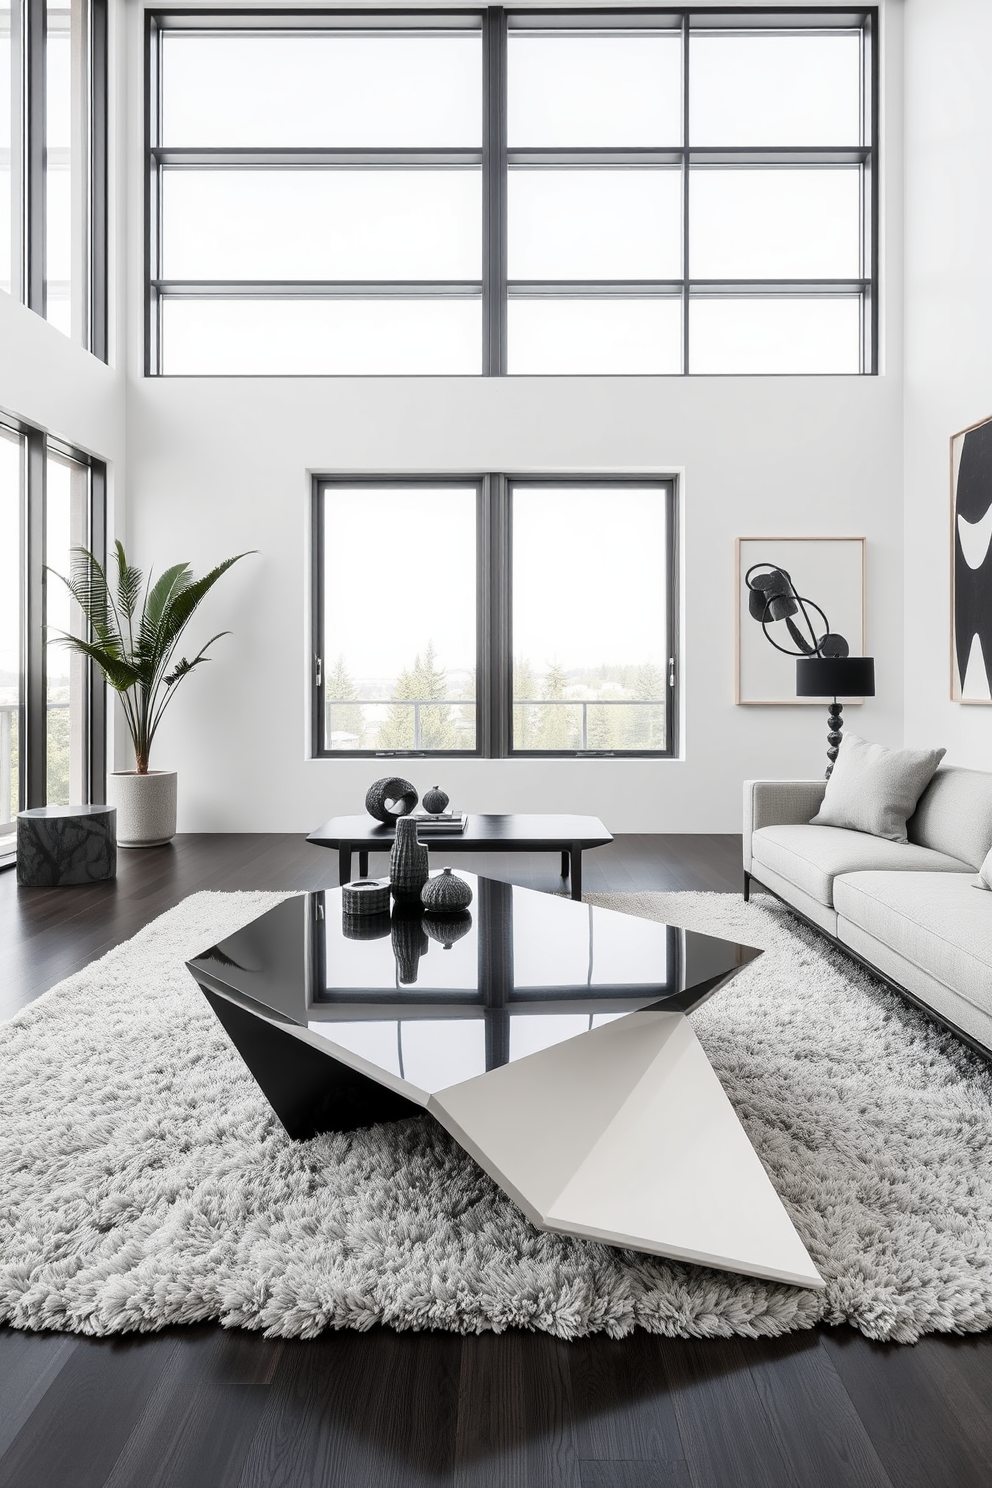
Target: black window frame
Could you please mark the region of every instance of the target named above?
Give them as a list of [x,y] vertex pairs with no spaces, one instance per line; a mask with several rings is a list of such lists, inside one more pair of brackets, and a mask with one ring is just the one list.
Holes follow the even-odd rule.
[[[310,754],[315,759],[359,758],[373,760],[481,758],[486,759],[679,759],[680,721],[680,685],[679,484],[677,476],[661,473],[616,474],[499,472],[401,476],[392,472],[383,474],[315,474],[311,476],[310,569]],[[514,486],[543,486],[602,488],[656,486],[665,505],[667,542],[663,573],[669,653],[667,660],[665,749],[661,750],[525,750],[512,747],[512,494]],[[345,750],[328,748],[324,737],[326,718],[324,635],[324,492],[334,487],[410,489],[445,486],[476,488],[476,747],[464,750]]]
[[[23,476],[20,497],[20,602],[22,694],[19,710],[18,755],[19,810],[47,805],[48,797],[47,589],[50,578],[46,566],[47,538],[47,463],[49,453],[69,459],[89,471],[88,546],[102,564],[106,561],[107,521],[107,465],[74,446],[48,434],[44,429],[0,411],[0,428],[23,440]],[[83,804],[102,804],[106,798],[108,719],[106,683],[93,661],[86,663],[84,697],[86,746],[85,751]],[[0,857],[0,867],[13,866],[13,854]]]
[[[406,286],[406,291],[431,299],[482,296],[482,357],[478,376],[503,376],[507,374],[507,306],[516,298],[679,298],[682,326],[681,372],[649,375],[876,375],[878,368],[878,232],[879,62],[877,6],[844,9],[754,6],[728,12],[680,7],[633,8],[622,12],[578,8],[534,12],[494,6],[487,8],[353,11],[327,8],[311,11],[149,10],[146,15],[145,78],[145,376],[265,375],[162,372],[161,307],[168,298],[259,298],[312,296],[373,298],[395,296],[402,285],[267,281],[264,286],[228,280],[181,284],[161,277],[161,175],[169,165],[258,167],[332,160],[350,153],[343,150],[167,149],[161,144],[160,45],[167,29],[245,32],[362,25],[366,29],[481,25],[483,53],[483,140],[481,150],[402,150],[405,165],[481,165],[483,182],[482,281]],[[507,40],[511,31],[594,29],[621,25],[678,31],[682,37],[683,133],[682,146],[664,149],[509,149],[507,142]],[[689,145],[689,36],[697,30],[858,30],[862,41],[862,141],[857,148],[769,147],[757,149],[697,147]],[[669,281],[509,281],[507,275],[507,170],[529,166],[666,165],[682,173],[682,276]],[[748,167],[858,165],[862,179],[861,274],[850,280],[694,280],[689,273],[689,171],[708,165]],[[851,297],[857,293],[861,310],[860,367],[856,373],[695,374],[690,371],[689,323],[692,301],[722,295],[758,299]],[[270,375],[373,376],[392,374],[282,374]]]
[[[47,0],[12,0],[11,30],[15,92],[13,106],[16,122],[12,151],[12,189],[19,250],[12,265],[11,295],[43,318],[47,318],[47,65]],[[87,102],[85,263],[79,288],[84,298],[82,347],[106,363],[108,358],[108,0],[87,0],[86,53]]]

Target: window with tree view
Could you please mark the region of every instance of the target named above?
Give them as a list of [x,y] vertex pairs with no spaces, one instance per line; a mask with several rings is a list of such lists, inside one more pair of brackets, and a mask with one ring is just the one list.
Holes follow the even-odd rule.
[[149,99],[147,371],[153,375],[440,375],[872,373],[877,361],[877,12],[866,10],[517,10],[495,7],[474,11],[325,11],[308,14],[149,12],[149,77],[159,96]]
[[[675,654],[674,485],[669,479],[517,479],[494,473],[472,480],[316,480],[314,502],[314,748],[315,754],[466,753],[495,757],[532,754],[671,755],[674,751]],[[369,585],[370,563],[393,554],[378,584]]]

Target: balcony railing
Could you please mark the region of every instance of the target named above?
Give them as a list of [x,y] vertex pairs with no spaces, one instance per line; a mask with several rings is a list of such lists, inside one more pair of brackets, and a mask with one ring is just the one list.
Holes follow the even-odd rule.
[[[0,703],[0,835],[12,825],[18,809],[19,785],[17,771],[18,750],[17,735],[20,706],[16,703]],[[49,714],[70,708],[69,700],[48,703],[47,710]]]
[[[666,702],[662,699],[515,699],[513,703],[515,749],[540,748],[523,742],[528,731],[526,716],[520,716],[523,709],[547,710],[570,709],[577,715],[575,728],[569,730],[570,741],[550,745],[554,748],[609,752],[610,748],[663,749],[666,721]],[[326,738],[329,748],[344,750],[380,747],[375,743],[364,744],[363,734],[377,732],[392,710],[412,709],[412,742],[385,748],[381,752],[418,752],[434,748],[457,748],[458,744],[440,745],[431,742],[425,729],[423,709],[436,714],[457,710],[464,716],[444,719],[445,726],[475,738],[474,700],[410,699],[389,700],[335,699],[326,701]],[[628,744],[604,745],[595,739],[596,710],[616,709],[655,710],[655,717],[647,716],[644,739],[636,739]],[[358,709],[362,714],[363,735],[346,728],[335,728],[335,710],[351,710],[350,719]],[[373,710],[380,715],[369,718],[369,710]],[[339,711],[339,723],[349,719],[348,713],[342,719]],[[538,728],[540,723],[532,723],[532,729]]]

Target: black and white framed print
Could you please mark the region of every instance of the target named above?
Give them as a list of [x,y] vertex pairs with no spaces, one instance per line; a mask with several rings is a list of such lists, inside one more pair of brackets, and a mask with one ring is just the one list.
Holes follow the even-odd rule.
[[[846,637],[852,657],[865,655],[866,541],[864,537],[805,536],[801,537],[740,537],[736,543],[737,633],[737,660],[735,702],[739,705],[789,705],[823,707],[822,700],[796,697],[796,656],[784,654],[769,643],[760,625],[749,616],[745,576],[752,565],[769,563],[788,572],[799,594],[823,610],[829,622],[827,628]],[[863,702],[863,698],[845,698],[845,704]]]
[[992,417],[985,419],[950,437],[952,542],[951,589],[951,700],[968,704],[992,704]]

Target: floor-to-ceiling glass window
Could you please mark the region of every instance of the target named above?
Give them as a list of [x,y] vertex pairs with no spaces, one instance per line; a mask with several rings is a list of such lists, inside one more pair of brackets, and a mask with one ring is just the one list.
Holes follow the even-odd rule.
[[19,749],[21,693],[20,683],[22,642],[21,621],[20,541],[23,477],[23,438],[0,427],[0,857],[13,848],[13,826],[19,802]]
[[49,451],[47,457],[46,492],[46,564],[53,572],[49,574],[46,595],[46,638],[47,710],[46,715],[47,805],[64,805],[84,799],[87,769],[87,665],[85,659],[65,647],[61,638],[68,633],[81,634],[82,615],[66,587],[55,575],[70,574],[73,547],[89,546],[90,468],[68,457]]
[[13,12],[9,0],[0,0],[0,290],[10,293],[15,291],[16,243],[19,239],[19,215],[16,186],[15,164],[20,132],[19,127],[15,66],[16,50],[12,43]]
[[87,340],[88,200],[88,149],[90,132],[89,67],[89,24],[87,0],[64,0],[63,4],[46,5],[46,258],[45,291],[46,318],[65,334],[84,344]]
[[97,802],[105,800],[105,701],[103,681],[86,660],[64,646],[64,634],[82,634],[83,616],[58,575],[70,575],[74,548],[86,547],[100,556],[104,549],[106,467],[50,440],[43,431],[12,419],[0,421],[0,867],[13,862],[17,812],[27,807]]
[[106,64],[107,0],[0,0],[0,290],[10,293],[78,343],[106,360]]

